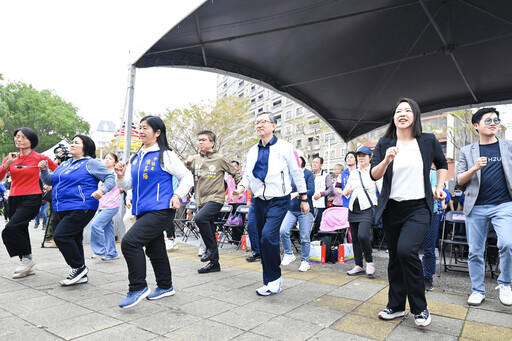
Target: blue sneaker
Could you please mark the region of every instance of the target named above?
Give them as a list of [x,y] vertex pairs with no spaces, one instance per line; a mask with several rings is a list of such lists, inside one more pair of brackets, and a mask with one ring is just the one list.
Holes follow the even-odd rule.
[[136,291],[129,291],[127,295],[119,305],[122,308],[128,308],[136,305],[137,304],[143,299],[148,296],[151,291],[149,287]]
[[148,300],[154,300],[169,296],[171,296],[175,294],[175,289],[174,291],[173,286],[172,286],[168,289],[162,289],[159,287],[156,288],[154,292],[150,293],[147,297]]

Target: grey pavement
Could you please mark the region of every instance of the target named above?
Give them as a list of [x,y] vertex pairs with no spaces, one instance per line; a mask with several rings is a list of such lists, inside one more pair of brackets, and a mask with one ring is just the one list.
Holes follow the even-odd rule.
[[[259,297],[254,290],[262,285],[261,265],[245,262],[246,253],[228,245],[221,249],[221,272],[209,274],[198,274],[196,270],[203,265],[197,256],[197,241],[192,238],[188,243],[180,243],[178,249],[169,251],[176,295],[154,301],[145,300],[128,310],[117,307],[128,291],[127,271],[124,259],[105,261],[90,259],[92,252],[88,244],[84,245],[89,273],[89,283],[62,288],[57,282],[67,276],[68,268],[57,248],[40,248],[43,231],[31,229],[31,236],[36,274],[22,279],[12,279],[12,272],[16,266],[16,260],[9,258],[2,242],[0,250],[0,340],[258,340],[494,340],[512,340],[512,307],[505,307],[497,300],[496,279],[486,278],[487,300],[479,307],[467,307],[466,300],[471,287],[467,273],[450,271],[435,279],[435,290],[427,293],[428,304],[433,316],[432,326],[423,329],[417,328],[410,313],[406,318],[388,322],[380,321],[376,315],[385,306],[387,298],[387,280],[386,276],[387,254],[383,251],[375,251],[376,279],[370,279],[361,276],[351,277],[344,274],[353,264],[313,264],[308,272],[302,273],[298,271],[300,259],[283,268],[283,291],[275,296]],[[151,265],[148,260],[148,284],[152,289],[156,287]]]

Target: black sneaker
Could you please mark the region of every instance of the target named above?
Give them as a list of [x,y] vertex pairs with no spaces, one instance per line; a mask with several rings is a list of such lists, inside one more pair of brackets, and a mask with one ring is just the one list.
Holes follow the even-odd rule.
[[246,261],[249,262],[255,262],[259,260],[261,260],[261,255],[259,254],[252,254],[251,256],[247,257],[246,256]]
[[433,285],[433,281],[432,279],[424,278],[425,290],[428,291],[432,291],[434,289]]
[[417,326],[422,327],[427,327],[431,322],[431,316],[427,307],[424,311],[419,314],[415,315],[414,314],[414,319]]
[[70,269],[68,277],[66,279],[59,281],[60,285],[65,286],[70,286],[75,284],[83,278],[88,272],[88,268],[84,265],[82,267],[78,268],[72,268]]
[[392,320],[401,317],[405,316],[405,311],[395,311],[392,309],[386,307],[386,308],[379,312],[378,317],[383,320]]

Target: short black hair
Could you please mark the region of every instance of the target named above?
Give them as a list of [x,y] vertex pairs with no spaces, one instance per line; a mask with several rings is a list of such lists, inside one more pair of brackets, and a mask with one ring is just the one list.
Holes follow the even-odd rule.
[[215,143],[216,141],[216,134],[209,130],[204,130],[202,131],[201,131],[197,134],[198,136],[203,135],[207,135],[211,141]]
[[323,157],[319,156],[317,156],[312,159],[314,159],[318,158],[323,166],[324,161]]
[[299,156],[300,162],[300,166],[301,168],[305,168],[306,164],[306,161],[304,157],[303,156]]
[[84,156],[88,156],[92,158],[96,158],[96,153],[95,155],[96,147],[94,142],[90,137],[80,134],[78,134],[73,137],[73,140],[76,136],[77,137],[81,139],[83,144],[83,150]]
[[34,130],[33,130],[30,128],[26,127],[22,127],[17,129],[14,131],[13,137],[15,137],[20,130],[27,138],[30,141],[31,145],[31,149],[35,149],[37,147],[38,143],[38,137]]
[[483,116],[488,113],[495,113],[499,119],[499,112],[493,107],[486,107],[480,109],[476,112],[473,115],[471,120],[472,124],[479,124]]
[[239,167],[240,165],[240,163],[238,161],[234,160],[232,160],[231,163],[236,163]]
[[345,160],[345,163],[348,155],[353,155],[355,159],[356,164],[356,166],[358,162],[357,160],[357,156],[356,152],[352,151],[351,151],[347,153],[344,160]]
[[401,103],[406,102],[410,105],[414,116],[414,119],[412,125],[412,133],[415,138],[421,137],[422,133],[421,116],[421,112],[418,103],[412,99],[408,98],[400,98],[394,107],[391,117],[389,125],[384,134],[384,137],[395,138],[397,137],[396,132],[396,126],[394,122],[394,116],[397,108]]

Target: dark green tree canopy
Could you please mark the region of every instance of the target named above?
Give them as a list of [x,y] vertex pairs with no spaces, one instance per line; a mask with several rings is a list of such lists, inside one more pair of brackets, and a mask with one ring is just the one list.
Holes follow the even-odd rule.
[[12,82],[0,87],[0,156],[4,157],[8,152],[15,151],[15,147],[13,141],[13,133],[15,129],[25,126],[33,129],[37,134],[39,138],[39,144],[35,151],[41,152],[46,150],[54,145],[63,139],[70,140],[76,133],[89,134],[90,124],[77,114],[77,109],[70,103],[66,102],[50,90],[44,90],[40,91],[27,84],[20,82]]

